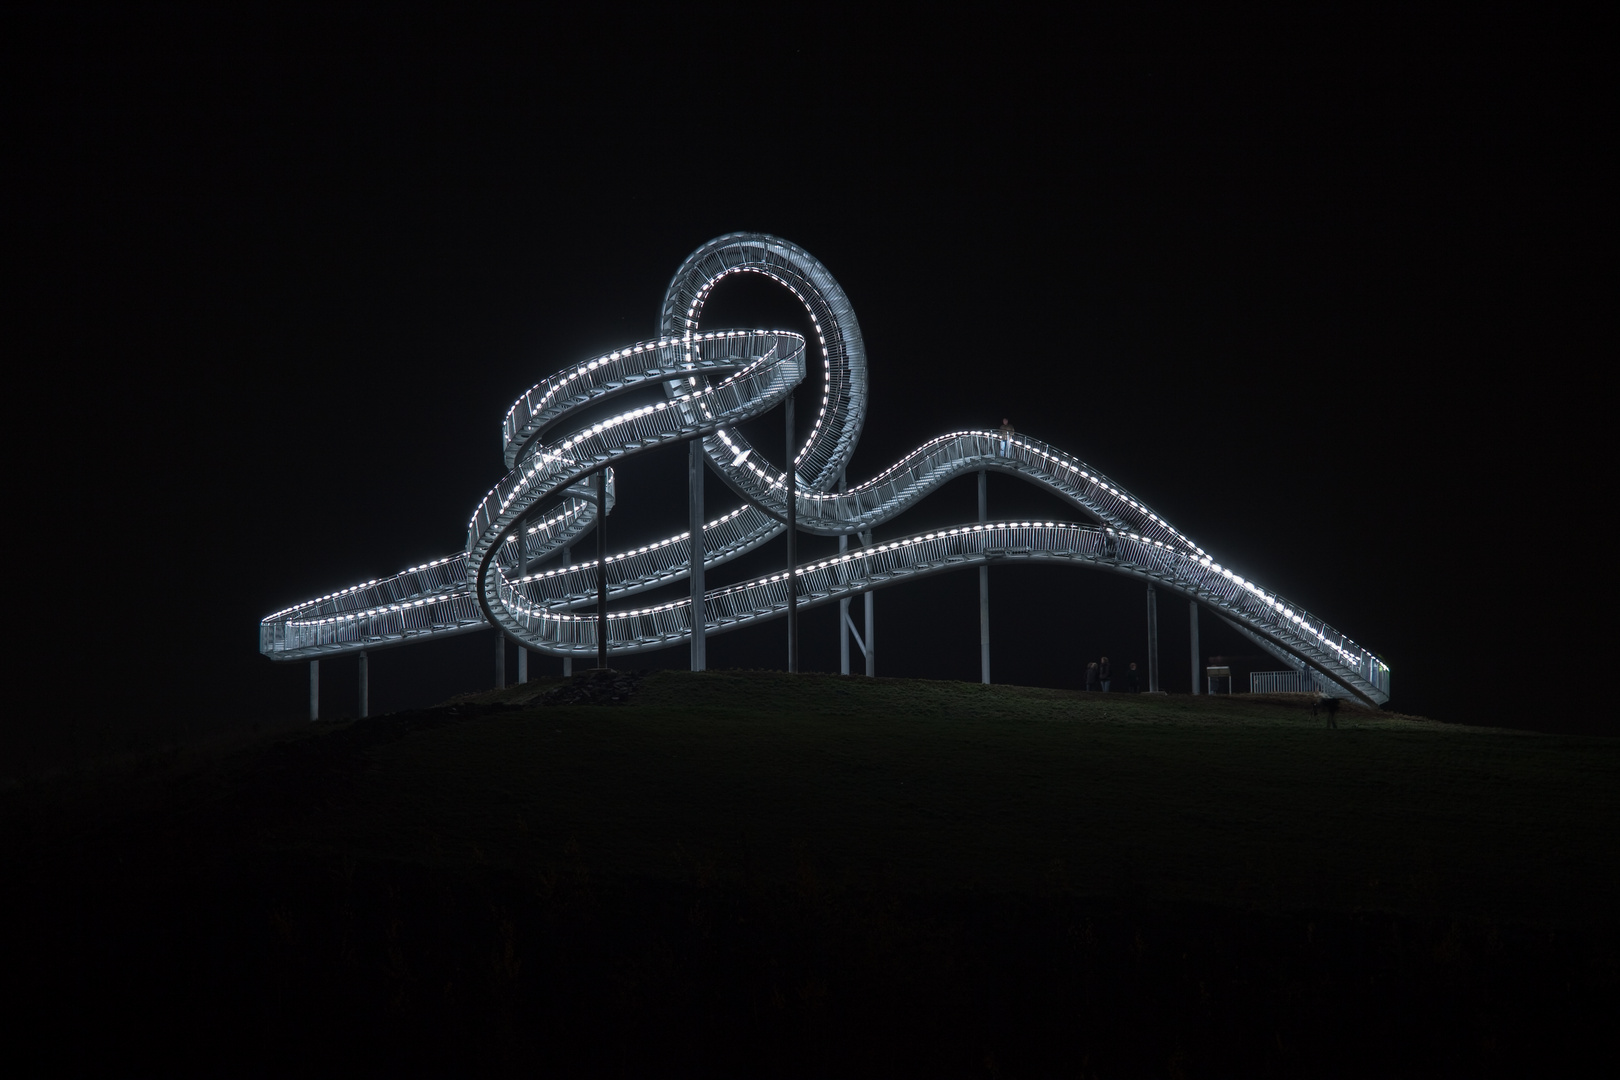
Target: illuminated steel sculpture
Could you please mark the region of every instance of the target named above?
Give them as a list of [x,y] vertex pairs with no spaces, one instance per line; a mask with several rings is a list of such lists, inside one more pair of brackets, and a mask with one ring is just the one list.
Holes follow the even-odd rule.
[[[793,600],[799,608],[839,601],[928,574],[1019,559],[1095,566],[1142,579],[1150,585],[1150,626],[1156,626],[1153,588],[1186,596],[1207,608],[1326,692],[1381,704],[1388,700],[1390,670],[1378,657],[1294,604],[1223,567],[1154,511],[1084,462],[1023,434],[963,431],[936,437],[867,482],[846,488],[842,480],[865,420],[867,369],[861,332],[846,294],[820,262],[798,246],[769,235],[742,233],[712,239],[684,260],[664,297],[659,336],[560,371],[522,394],[502,422],[506,474],[473,511],[463,551],[274,613],[260,623],[260,649],[274,660],[316,659],[495,626],[520,646],[565,658],[598,655],[597,616],[579,612],[597,603],[601,584],[611,602],[691,577],[704,611],[694,636],[690,597],[643,607],[623,605],[607,614],[606,654],[622,655],[694,641],[693,667],[703,667],[703,637],[784,615]],[[695,473],[705,461],[745,503],[705,523],[695,501],[692,531],[596,561],[564,562],[568,547],[599,520],[598,489],[612,510],[612,466],[650,448],[690,441]],[[698,329],[704,303],[719,280],[736,273],[761,273],[791,290],[809,312],[815,341],[784,331]],[[805,562],[783,573],[711,590],[702,589],[703,573],[781,535],[791,520],[805,533],[841,537],[838,555]],[[821,400],[808,435],[793,453],[794,476],[771,464],[737,432],[737,424],[791,401],[808,368],[821,377]],[[981,521],[876,543],[871,534],[949,480],[965,473],[981,473]],[[1012,473],[1055,493],[1096,523],[984,520],[982,473]],[[565,428],[568,417],[605,400],[662,383],[664,399],[573,431]],[[856,639],[873,670],[869,615],[867,640]]]

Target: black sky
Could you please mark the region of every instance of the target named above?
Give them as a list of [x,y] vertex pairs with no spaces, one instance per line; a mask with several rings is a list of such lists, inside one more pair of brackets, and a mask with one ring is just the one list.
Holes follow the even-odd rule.
[[[1596,702],[1606,666],[1607,434],[1612,275],[1596,271],[1607,223],[1610,81],[1577,45],[1591,29],[1462,16],[1419,23],[1332,14],[1298,22],[1032,21],[930,11],[911,22],[802,7],[740,23],[719,11],[579,20],[388,11],[128,14],[14,8],[7,78],[15,154],[4,167],[12,263],[10,493],[20,671],[44,701],[68,697],[123,716],[261,718],[300,710],[305,670],[256,655],[256,620],[278,607],[457,549],[471,505],[501,474],[497,424],[513,397],[555,368],[654,334],[662,291],[685,253],[723,231],[765,230],[802,244],[828,266],[854,302],[872,362],[871,410],[850,477],[864,478],[933,434],[1001,419],[1083,457],[1142,497],[1224,563],[1320,614],[1391,662],[1397,709],[1453,720],[1612,732]],[[998,680],[1072,686],[1075,658],[1141,656],[1142,597],[1136,584],[1084,572],[1010,567],[992,574]],[[877,598],[884,674],[977,677],[973,575],[886,590]],[[381,709],[425,704],[490,677],[483,636],[378,655],[372,699]],[[680,529],[679,451],[625,470],[616,539]],[[783,631],[773,626],[715,639],[717,665],[779,666]],[[960,481],[887,530],[897,535],[973,514],[972,482]],[[998,476],[991,513],[1074,517],[1052,499]],[[1184,605],[1164,599],[1166,685],[1187,683]],[[739,288],[715,297],[741,323],[777,317],[774,298]],[[808,621],[806,667],[836,667],[831,615]],[[353,673],[333,662],[327,709],[350,707]],[[1235,648],[1205,621],[1205,653]],[[678,649],[628,663],[682,665]]]

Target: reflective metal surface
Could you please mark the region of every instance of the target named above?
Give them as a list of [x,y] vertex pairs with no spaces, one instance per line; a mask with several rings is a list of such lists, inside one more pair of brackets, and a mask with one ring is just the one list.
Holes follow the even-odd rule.
[[[699,438],[708,463],[745,502],[703,525],[704,566],[714,568],[780,535],[788,512],[786,474],[747,443],[735,426],[778,406],[808,375],[822,390],[810,432],[796,454],[795,517],[802,532],[852,538],[886,524],[953,477],[984,469],[1017,475],[1058,495],[1090,520],[1085,524],[1050,521],[977,522],[858,547],[798,566],[792,584],[800,608],[832,602],[898,581],[1010,558],[1090,565],[1139,578],[1202,603],[1291,667],[1320,672],[1327,691],[1380,704],[1388,700],[1390,669],[1378,657],[1310,613],[1222,566],[1149,507],[1083,461],[1024,434],[964,431],[938,436],[866,482],[836,490],[865,421],[867,366],[860,329],[847,298],[825,267],[792,243],[762,234],[731,234],[708,242],[685,260],[665,294],[659,337],[559,371],[515,401],[502,423],[506,474],[473,510],[464,551],[271,614],[261,622],[260,651],[276,660],[289,660],[352,652],[495,626],[523,646],[557,656],[588,656],[596,652],[596,615],[576,613],[596,602],[598,575],[605,572],[609,599],[608,652],[615,655],[676,646],[691,637],[692,605],[687,598],[644,608],[625,602],[638,593],[689,577],[689,532],[610,556],[605,569],[595,561],[562,565],[562,551],[593,526],[598,511],[588,478],[607,469],[609,510],[614,502],[611,465],[657,446]],[[765,274],[789,289],[809,311],[815,341],[779,330],[700,330],[701,309],[716,283],[733,273]],[[707,590],[703,618],[710,635],[784,615],[788,605],[788,574]],[[665,398],[575,430],[568,418],[630,391],[662,383]]]

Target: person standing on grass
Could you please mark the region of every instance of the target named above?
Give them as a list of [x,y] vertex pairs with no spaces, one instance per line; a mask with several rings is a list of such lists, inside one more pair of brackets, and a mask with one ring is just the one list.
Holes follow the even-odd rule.
[[1336,715],[1340,704],[1338,698],[1323,694],[1317,697],[1312,706],[1313,717],[1320,711],[1326,715],[1327,727],[1331,729],[1337,729]]
[[1086,691],[1090,692],[1094,692],[1099,689],[1098,666],[1097,662],[1090,662],[1087,668],[1085,686]]
[[1111,668],[1109,660],[1106,656],[1102,656],[1098,670],[1098,676],[1102,692],[1110,692]]
[[1130,662],[1127,674],[1127,691],[1131,693],[1140,693],[1140,685],[1137,664],[1134,662]]

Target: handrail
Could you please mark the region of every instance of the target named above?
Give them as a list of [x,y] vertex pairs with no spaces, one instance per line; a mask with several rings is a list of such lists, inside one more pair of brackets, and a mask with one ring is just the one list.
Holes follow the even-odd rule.
[[[1371,702],[1388,701],[1389,668],[1382,660],[1304,609],[1224,568],[1150,507],[1083,460],[1021,433],[968,430],[937,436],[863,483],[835,491],[865,420],[866,376],[864,345],[850,303],[826,269],[802,248],[764,234],[732,234],[709,242],[682,263],[666,294],[660,336],[562,370],[522,394],[502,420],[503,452],[509,471],[473,510],[464,551],[274,613],[261,621],[260,651],[285,660],[372,649],[495,625],[527,648],[564,656],[595,652],[596,618],[574,613],[596,602],[597,562],[545,566],[597,521],[587,478],[606,468],[613,506],[612,465],[658,446],[700,438],[708,463],[745,502],[703,526],[704,566],[722,565],[781,534],[787,514],[786,475],[748,445],[736,426],[780,404],[817,366],[823,395],[810,434],[795,455],[798,528],[822,536],[864,534],[898,517],[954,477],[984,469],[1016,475],[1057,495],[1095,523],[1011,522],[968,525],[857,547],[833,559],[807,561],[791,575],[799,606],[814,606],[907,579],[1001,559],[1033,559],[1095,566],[1134,576],[1200,601],[1290,663],[1300,661]],[[765,274],[791,290],[809,311],[815,342],[780,330],[699,330],[701,309],[717,281],[738,272]],[[690,535],[684,532],[607,558],[607,594],[613,602],[689,577]],[[692,634],[690,599],[609,611],[609,653],[622,654],[670,647]],[[722,632],[785,614],[789,574],[706,591],[704,621],[708,633]],[[570,415],[637,389],[662,383],[667,399],[555,437]]]
[[1296,670],[1251,672],[1249,679],[1249,690],[1250,694],[1302,693],[1315,692],[1317,688],[1315,681],[1307,672]]

